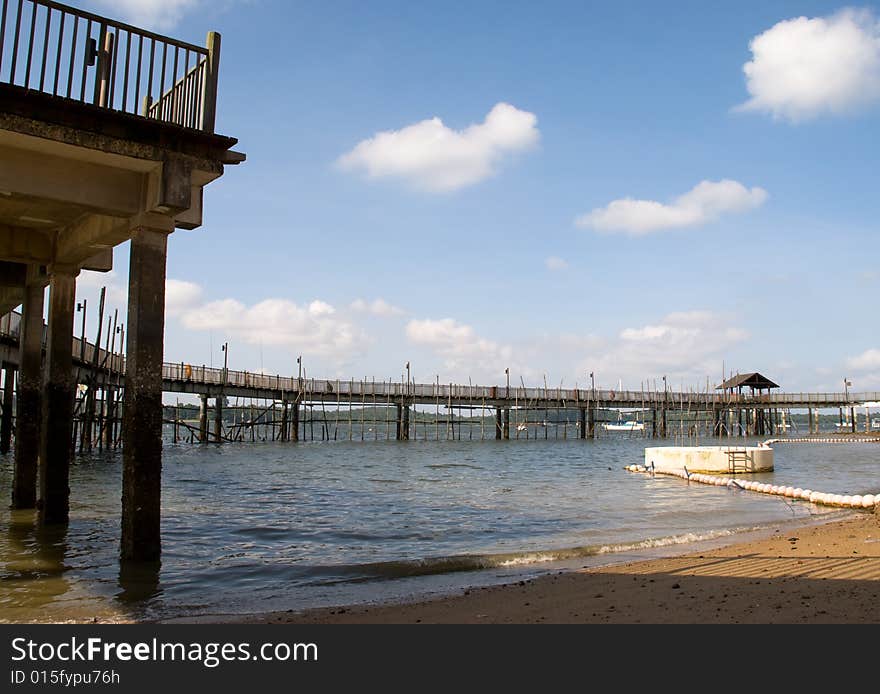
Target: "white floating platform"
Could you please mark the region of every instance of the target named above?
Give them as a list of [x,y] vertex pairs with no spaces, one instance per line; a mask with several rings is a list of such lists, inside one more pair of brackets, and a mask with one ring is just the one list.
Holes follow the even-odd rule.
[[753,473],[774,471],[773,449],[767,446],[696,446],[684,447],[675,446],[645,448],[645,467],[660,472],[680,472],[685,469],[690,473]]

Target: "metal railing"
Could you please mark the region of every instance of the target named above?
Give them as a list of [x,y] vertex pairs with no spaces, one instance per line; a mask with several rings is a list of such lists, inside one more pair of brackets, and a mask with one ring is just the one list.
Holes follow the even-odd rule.
[[210,133],[214,132],[220,43],[220,34],[209,33],[207,47],[197,46],[48,0],[2,0],[0,7],[0,82],[21,87],[115,111],[119,111]]
[[[686,409],[690,406],[718,407],[753,406],[860,406],[864,403],[880,402],[880,392],[820,393],[782,393],[758,395],[713,392],[637,391],[624,390],[489,386],[432,383],[426,384],[374,380],[297,378],[187,364],[183,362],[164,362],[161,375],[165,381],[303,394],[321,398],[336,395],[345,397],[404,397],[413,399],[470,400],[475,401],[512,400],[521,402],[523,407],[534,406],[536,402],[554,402],[576,407],[598,402],[607,407],[636,407],[640,404],[653,407],[663,403],[670,409]],[[112,373],[125,374],[126,357],[118,352],[113,353],[73,337],[73,351],[74,359],[85,365],[96,364]],[[21,314],[14,311],[0,317],[0,337],[17,340],[20,332]]]

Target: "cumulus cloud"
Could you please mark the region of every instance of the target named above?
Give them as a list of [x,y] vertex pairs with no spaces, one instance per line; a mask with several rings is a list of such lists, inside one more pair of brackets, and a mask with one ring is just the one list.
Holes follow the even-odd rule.
[[671,379],[699,382],[707,376],[718,372],[726,351],[747,339],[749,335],[747,331],[727,324],[726,317],[706,310],[670,313],[655,323],[625,328],[619,332],[616,340],[584,361],[582,369],[595,370],[608,383],[616,379],[656,378],[666,375]]
[[193,10],[200,4],[202,0],[95,0],[96,4],[107,8],[107,11],[121,17],[130,23],[140,27],[148,27],[166,30],[175,26],[185,14]]
[[[176,291],[185,301],[180,302],[178,315],[183,326],[192,330],[208,330],[224,332],[251,344],[294,346],[303,353],[325,355],[335,359],[346,358],[360,351],[368,340],[366,333],[338,314],[335,307],[318,299],[303,305],[281,298],[271,298],[249,306],[235,299],[229,298],[201,304],[197,300],[201,295],[201,288],[197,288],[179,286]],[[179,283],[186,286],[192,283]]]
[[545,266],[548,270],[553,271],[561,271],[565,270],[569,268],[569,263],[565,260],[559,257],[555,256],[551,256],[545,259]]
[[876,369],[880,370],[880,349],[869,349],[857,356],[847,359],[847,367],[858,370],[869,370]]
[[196,283],[181,280],[171,279],[166,279],[166,292],[165,301],[166,315],[171,316],[176,316],[181,314],[186,310],[195,306],[200,302],[202,295],[202,288]]
[[577,218],[576,225],[608,233],[622,233],[637,236],[668,229],[697,226],[716,220],[725,214],[746,212],[763,204],[769,195],[760,187],[747,188],[735,180],[724,179],[716,182],[704,180],[669,204],[654,201],[629,198],[615,200],[603,208],[598,208]]
[[538,141],[540,136],[535,115],[505,103],[497,103],[482,122],[459,131],[448,128],[439,117],[424,120],[395,131],[383,131],[359,143],[350,151],[339,158],[336,163],[342,170],[364,172],[370,179],[383,178],[402,179],[417,188],[433,192],[453,191],[479,182],[493,175],[504,155],[532,148]]
[[507,366],[513,357],[512,348],[479,336],[471,326],[460,323],[450,318],[434,319],[411,320],[406,327],[406,334],[411,343],[429,347],[444,359],[444,365],[448,370],[458,371],[471,369],[475,372],[486,371],[498,372]]
[[402,309],[387,302],[383,298],[378,298],[370,302],[358,297],[351,305],[351,309],[357,312],[368,313],[377,316],[386,317],[404,314]]
[[740,106],[738,110],[767,112],[775,118],[798,122],[826,114],[838,115],[856,110],[880,99],[880,24],[870,11],[847,9],[830,16],[813,18],[800,17],[780,22],[750,41],[752,59],[743,66],[750,99]]

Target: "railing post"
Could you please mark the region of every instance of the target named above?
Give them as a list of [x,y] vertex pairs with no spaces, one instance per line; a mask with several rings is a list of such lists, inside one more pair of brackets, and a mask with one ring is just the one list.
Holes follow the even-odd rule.
[[201,130],[208,133],[214,133],[216,114],[216,102],[217,98],[221,39],[221,35],[216,32],[209,32],[207,36],[206,45],[208,52],[206,60],[206,72],[203,85]]
[[99,51],[96,76],[96,90],[98,94],[97,105],[103,108],[107,108],[112,105],[108,103],[111,89],[111,71],[113,59],[113,52],[115,35],[111,32],[107,31],[105,26],[102,26],[103,49]]

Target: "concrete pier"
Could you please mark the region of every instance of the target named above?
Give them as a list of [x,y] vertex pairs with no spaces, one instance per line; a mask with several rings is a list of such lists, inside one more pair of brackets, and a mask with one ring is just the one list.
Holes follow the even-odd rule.
[[495,413],[495,440],[502,440],[503,436],[503,415],[502,408],[496,408]]
[[502,425],[503,435],[503,439],[508,440],[510,439],[510,411],[508,407],[503,410],[503,420]]
[[19,343],[19,378],[17,399],[12,509],[30,509],[36,507],[37,495],[37,468],[41,442],[40,437],[42,418],[42,343],[44,296],[45,292],[42,282],[25,285]]
[[6,454],[10,451],[11,445],[13,421],[13,413],[16,373],[17,369],[14,365],[7,362],[3,364],[4,378],[4,382],[2,404],[2,415],[0,415],[0,454]]
[[38,504],[40,523],[47,524],[67,523],[69,515],[69,473],[75,387],[72,363],[72,349],[73,319],[75,300],[75,271],[65,267],[49,267],[49,303],[46,371],[39,466],[40,500]]
[[579,420],[578,418],[579,426],[578,424],[579,436],[580,439],[585,439],[587,435],[587,426],[586,422],[587,412],[586,408],[580,408],[578,414]]
[[124,449],[123,455],[122,530],[121,554],[123,559],[146,561],[158,560],[161,551],[160,518],[162,431],[162,382],[167,236],[173,229],[173,220],[156,216],[150,226],[139,226],[132,234],[130,259],[126,380],[123,428]]

